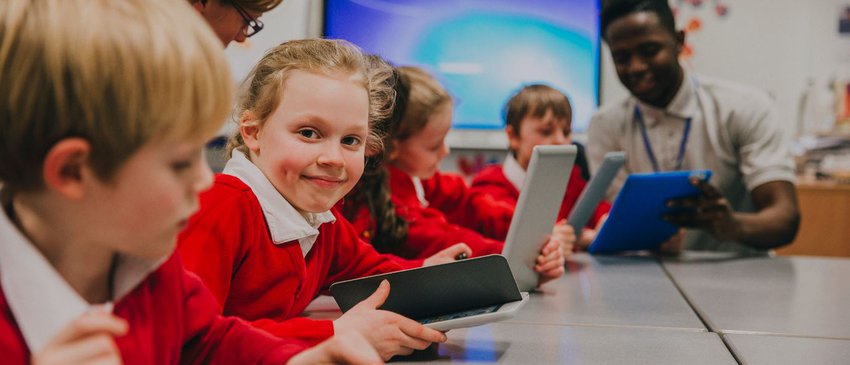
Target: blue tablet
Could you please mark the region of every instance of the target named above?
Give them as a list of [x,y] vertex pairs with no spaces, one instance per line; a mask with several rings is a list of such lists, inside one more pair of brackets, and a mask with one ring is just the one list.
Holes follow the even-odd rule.
[[637,174],[629,175],[614,202],[607,218],[594,240],[588,248],[588,253],[612,253],[624,251],[647,250],[655,249],[673,235],[679,228],[661,219],[661,215],[676,212],[665,205],[668,200],[698,195],[700,190],[689,182],[690,178],[696,176],[706,181],[710,180],[711,170],[700,170],[698,171],[683,171]]

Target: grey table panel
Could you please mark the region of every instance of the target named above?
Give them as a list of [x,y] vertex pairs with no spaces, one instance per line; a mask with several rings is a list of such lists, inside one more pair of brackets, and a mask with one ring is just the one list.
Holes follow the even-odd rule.
[[663,264],[694,307],[713,331],[724,333],[756,333],[846,339],[850,339],[850,286],[846,283],[850,275],[850,259],[791,257],[770,258],[704,259],[692,255],[681,261],[664,260]]
[[543,286],[539,292],[532,293],[530,302],[509,322],[572,325],[633,326],[681,329],[699,331],[706,331],[705,327],[654,258],[638,257],[596,256],[577,254],[567,258],[567,272],[564,277]]
[[[734,359],[717,334],[704,332],[674,331],[660,329],[625,327],[556,326],[504,322],[448,332],[449,341],[439,346],[432,358],[418,359],[439,363],[556,364],[736,364]],[[413,364],[421,362],[408,362]]]
[[850,340],[846,340],[759,335],[728,334],[723,336],[742,364],[748,365],[799,364],[816,364],[820,365],[839,364],[850,364]]

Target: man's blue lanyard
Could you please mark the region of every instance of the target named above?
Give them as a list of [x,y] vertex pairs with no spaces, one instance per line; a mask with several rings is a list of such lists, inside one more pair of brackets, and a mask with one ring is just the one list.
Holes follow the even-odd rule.
[[[655,172],[659,172],[660,170],[659,165],[652,149],[652,146],[648,136],[645,124],[642,117],[639,107],[635,104],[634,111],[634,120],[640,127],[645,149]],[[680,144],[680,145],[676,162],[675,170],[681,170],[683,166],[684,157],[689,134],[690,131],[692,118],[690,117],[685,119],[685,126]]]

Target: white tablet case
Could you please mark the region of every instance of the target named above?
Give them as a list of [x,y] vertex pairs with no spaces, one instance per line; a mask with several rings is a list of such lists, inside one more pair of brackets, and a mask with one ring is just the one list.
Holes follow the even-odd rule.
[[551,233],[558,215],[577,153],[577,148],[573,145],[539,145],[534,147],[525,179],[508,232],[502,253],[507,259],[517,285],[520,291],[530,291],[538,286],[538,273],[534,271],[537,256]]

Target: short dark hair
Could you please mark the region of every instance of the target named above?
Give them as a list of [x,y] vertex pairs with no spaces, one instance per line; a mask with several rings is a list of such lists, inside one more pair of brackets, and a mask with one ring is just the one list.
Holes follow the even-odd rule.
[[662,26],[670,32],[674,36],[677,34],[674,16],[667,0],[603,0],[602,9],[600,17],[600,29],[604,38],[608,26],[616,20],[631,14],[639,12],[651,12],[657,15]]
[[567,127],[570,125],[572,117],[572,110],[570,102],[568,98],[565,94],[554,88],[543,84],[532,84],[523,87],[512,95],[503,108],[503,113],[506,124],[514,129],[517,135],[519,135],[521,121],[527,117],[542,118],[550,109],[557,120],[566,120]]

